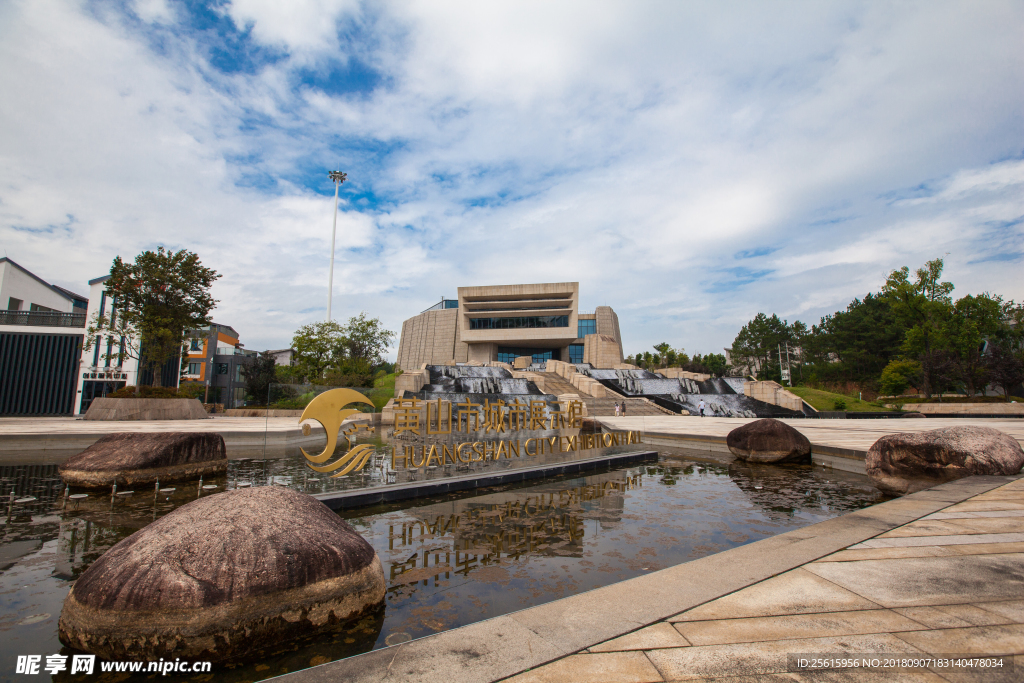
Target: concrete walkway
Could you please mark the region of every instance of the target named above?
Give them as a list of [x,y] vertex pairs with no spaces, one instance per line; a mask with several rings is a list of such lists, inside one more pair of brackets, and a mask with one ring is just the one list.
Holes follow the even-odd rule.
[[401,681],[448,683],[510,679],[518,683],[559,681],[596,682],[700,680],[751,681],[980,680],[947,671],[788,673],[787,653],[904,654],[1013,654],[1015,667],[980,681],[1021,681],[1024,663],[1024,481],[1019,477],[974,477],[952,482],[793,531],[582,594],[281,677],[295,683]]

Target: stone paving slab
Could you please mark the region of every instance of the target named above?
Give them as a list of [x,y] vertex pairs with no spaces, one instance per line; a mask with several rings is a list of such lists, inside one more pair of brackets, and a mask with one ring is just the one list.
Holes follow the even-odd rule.
[[[898,609],[929,607],[950,621],[949,628],[1010,629],[990,633],[1009,642],[1015,638],[1020,595],[1024,595],[1024,552],[964,555],[946,550],[938,557],[830,560],[831,555],[1017,480],[1009,477],[975,477],[950,483],[734,549],[544,605],[284,676],[297,683],[328,681],[492,681],[507,678],[518,681],[714,680],[716,676],[737,683],[740,675],[758,676],[757,680],[945,680],[924,672],[901,672],[901,678],[878,672],[851,679],[846,672],[786,673],[785,654],[791,652],[923,652],[900,634],[925,633],[935,627]],[[752,639],[758,625],[775,629],[775,640],[697,645],[688,639]],[[980,637],[979,632],[958,636],[966,645]],[[925,600],[913,598],[923,585]],[[677,630],[678,641],[666,627]],[[803,637],[816,628],[816,637]],[[988,603],[1001,607],[987,611]]]

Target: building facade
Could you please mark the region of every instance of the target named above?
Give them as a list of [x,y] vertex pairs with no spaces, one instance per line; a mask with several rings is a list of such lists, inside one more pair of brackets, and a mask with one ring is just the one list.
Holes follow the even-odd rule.
[[609,306],[598,307],[595,312],[580,313],[579,308],[579,285],[575,282],[472,287],[459,287],[457,299],[445,299],[402,324],[397,363],[404,369],[418,368],[423,364],[438,364],[468,362],[485,363],[495,361],[513,364],[516,358],[530,357],[534,363],[556,360],[577,363],[590,362],[598,367],[609,367],[622,362],[622,345],[617,315]]
[[0,415],[67,415],[73,413],[76,397],[76,377],[84,339],[88,299],[47,282],[8,258],[0,258]]
[[227,409],[245,405],[245,383],[244,368],[252,363],[258,353],[244,349],[239,340],[239,334],[230,326],[214,323],[208,328],[190,331],[187,335],[187,354],[181,378],[183,382],[197,382],[203,384],[205,403],[221,404]]

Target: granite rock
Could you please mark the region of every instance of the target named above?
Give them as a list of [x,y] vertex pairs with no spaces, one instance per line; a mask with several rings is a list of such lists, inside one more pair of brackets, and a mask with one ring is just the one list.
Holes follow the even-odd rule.
[[866,473],[880,490],[896,494],[905,494],[929,488],[938,484],[973,475],[1010,475],[1018,473],[1024,464],[1024,451],[1014,438],[993,428],[978,426],[956,426],[915,433],[900,433],[883,436],[872,445],[866,456]]
[[772,463],[801,461],[810,457],[811,447],[809,440],[794,428],[776,419],[766,418],[748,423],[731,431],[726,438],[728,449],[739,459],[757,463]]
[[232,660],[299,636],[308,636],[378,610],[387,590],[381,563],[374,549],[347,523],[314,498],[286,488],[273,486],[230,491],[190,502],[113,546],[82,574],[64,602],[59,624],[59,637],[65,645],[109,659],[136,660],[177,657],[213,661]]
[[58,467],[59,473],[67,485],[90,488],[108,488],[116,483],[121,488],[152,484],[158,479],[162,482],[180,481],[226,473],[227,461],[224,439],[218,434],[198,432],[161,432],[157,433],[118,433],[105,436],[84,451],[70,458]]

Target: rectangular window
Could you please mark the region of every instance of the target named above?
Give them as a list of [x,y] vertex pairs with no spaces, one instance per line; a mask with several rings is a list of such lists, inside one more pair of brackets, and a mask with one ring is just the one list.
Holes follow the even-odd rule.
[[188,364],[188,369],[187,374],[192,375],[200,375],[201,371],[201,363],[194,362]]
[[18,299],[11,296],[9,300],[8,310],[16,311],[20,310],[23,303],[23,300]]
[[568,348],[569,350],[569,362],[574,364],[583,363],[584,361],[584,344],[570,344]]
[[194,351],[201,352],[202,350],[202,339],[192,339],[190,343],[190,351]]
[[520,356],[532,356],[532,362],[540,364],[544,363],[548,360],[554,359],[554,350],[519,347],[498,347],[498,361],[510,364],[513,364],[516,358]]
[[239,364],[235,366],[234,381],[239,382],[244,381],[243,370],[243,365]]
[[216,363],[216,373],[219,375],[227,375],[229,371],[229,363]]
[[578,319],[578,338],[584,339],[589,334],[596,334],[596,319]]
[[470,318],[470,329],[515,329],[538,328],[568,327],[568,316],[561,316],[502,317],[498,318]]

